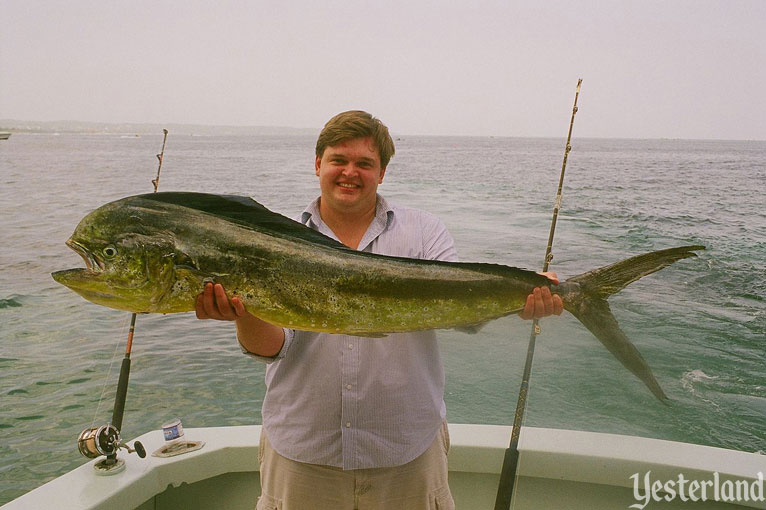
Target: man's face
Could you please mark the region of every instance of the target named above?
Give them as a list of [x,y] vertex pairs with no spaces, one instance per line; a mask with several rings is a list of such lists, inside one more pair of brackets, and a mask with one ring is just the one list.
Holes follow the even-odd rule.
[[350,213],[364,213],[375,207],[377,186],[382,182],[386,169],[381,167],[379,152],[371,137],[350,139],[333,146],[326,148],[321,158],[317,157],[315,163],[315,170],[320,182],[322,206],[328,207],[337,212]]

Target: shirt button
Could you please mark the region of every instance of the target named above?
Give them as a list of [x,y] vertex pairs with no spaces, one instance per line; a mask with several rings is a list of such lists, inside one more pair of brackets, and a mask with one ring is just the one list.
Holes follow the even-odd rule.
[[345,426],[348,428],[352,427],[351,426],[351,422],[346,422]]
[[353,385],[350,384],[346,385],[346,389],[349,390],[353,389],[352,388],[352,386]]
[[352,350],[353,348],[353,344],[349,344],[348,347],[349,350]]

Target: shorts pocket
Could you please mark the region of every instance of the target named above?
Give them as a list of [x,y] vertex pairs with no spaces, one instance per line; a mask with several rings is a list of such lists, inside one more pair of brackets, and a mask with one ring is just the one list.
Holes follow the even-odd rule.
[[259,467],[260,466],[261,466],[263,462],[264,453],[265,447],[265,433],[262,425],[259,441],[258,460]]
[[448,425],[446,421],[444,421],[440,430],[440,434],[442,442],[442,447],[445,454],[448,454],[450,447],[450,441]]
[[262,494],[258,499],[255,510],[282,510],[282,505],[281,501],[265,494]]
[[430,505],[429,510],[455,510],[455,504],[449,488],[449,486],[444,486],[431,492],[429,500]]

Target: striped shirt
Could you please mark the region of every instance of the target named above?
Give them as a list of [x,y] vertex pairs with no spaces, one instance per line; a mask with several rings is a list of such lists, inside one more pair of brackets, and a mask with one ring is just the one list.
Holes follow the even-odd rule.
[[[274,449],[283,456],[296,461],[353,469],[399,466],[415,459],[431,445],[446,414],[444,399],[444,374],[435,332],[431,331],[392,334],[383,338],[365,338],[285,329],[285,344],[277,357],[264,359],[269,363],[266,372],[267,391],[263,404],[263,424],[266,434]],[[430,213],[391,204],[378,194],[376,215],[359,245],[361,251],[404,257],[455,261],[457,257],[452,238],[441,221]],[[321,221],[318,198],[301,213],[300,222],[336,240],[337,236]]]

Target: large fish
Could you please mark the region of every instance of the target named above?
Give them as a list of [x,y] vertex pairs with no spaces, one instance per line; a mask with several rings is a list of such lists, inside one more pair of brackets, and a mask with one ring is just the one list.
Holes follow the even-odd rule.
[[53,278],[92,302],[115,309],[141,313],[174,313],[195,310],[195,299],[206,281],[216,281],[242,300],[250,312],[273,324],[296,329],[374,337],[404,331],[468,327],[520,311],[533,287],[548,286],[563,298],[564,308],[577,317],[623,365],[644,382],[658,399],[667,398],[641,354],[620,329],[605,299],[636,280],[704,248],[700,246],[687,246],[648,253],[570,278],[557,286],[536,272],[496,264],[440,262],[370,254],[353,250],[299,223],[272,212],[250,198],[181,192],[168,192],[133,196],[107,204],[84,217],[66,244],[82,256],[87,267],[54,272]]

